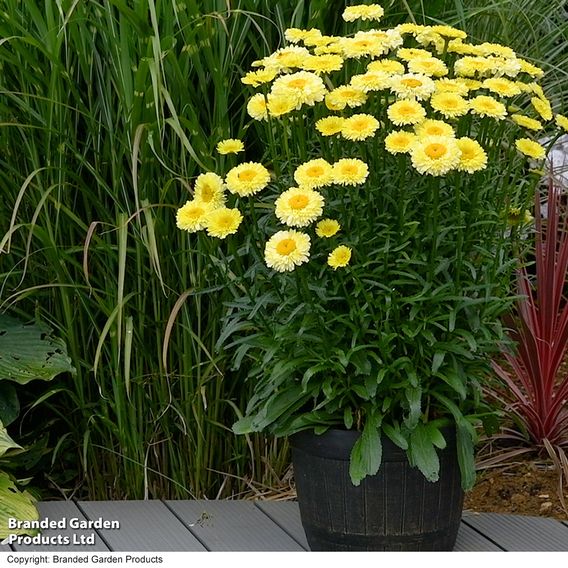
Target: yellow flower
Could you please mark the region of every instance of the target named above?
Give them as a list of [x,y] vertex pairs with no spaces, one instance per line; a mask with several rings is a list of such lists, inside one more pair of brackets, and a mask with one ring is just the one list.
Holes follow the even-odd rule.
[[357,141],[362,141],[374,135],[376,130],[380,128],[380,124],[378,120],[369,114],[357,114],[345,119],[341,131],[342,136],[348,140]]
[[306,48],[297,46],[289,46],[278,50],[269,56],[261,60],[260,64],[264,65],[266,69],[278,72],[289,72],[293,69],[302,67],[306,58],[310,56],[309,52]]
[[514,114],[510,116],[514,122],[520,126],[527,128],[531,130],[542,130],[542,123],[539,121],[522,114]]
[[304,227],[310,224],[321,215],[323,211],[324,201],[323,196],[318,192],[307,187],[299,188],[294,187],[283,192],[277,199],[275,203],[275,213],[278,219],[285,224],[292,227]]
[[243,219],[243,217],[239,210],[235,208],[232,209],[224,207],[220,207],[211,211],[206,215],[205,222],[205,227],[208,235],[222,239],[226,238],[228,235],[236,233]]
[[468,137],[463,137],[457,140],[457,144],[461,154],[459,162],[457,166],[458,171],[464,171],[469,173],[473,173],[486,168],[487,162],[487,154],[478,142]]
[[444,25],[432,25],[432,31],[447,39],[465,39],[467,36],[466,32],[463,31],[450,26]]
[[413,73],[409,73],[393,78],[390,85],[390,89],[396,94],[398,98],[408,99],[423,100],[429,98],[436,88],[434,82],[430,77]]
[[416,135],[410,132],[404,131],[392,131],[385,139],[385,149],[392,154],[405,153],[409,152],[416,139]]
[[521,68],[521,72],[523,72],[535,78],[539,79],[544,76],[544,71],[540,68],[530,63],[525,60],[519,58],[518,60],[520,64]]
[[423,49],[417,48],[402,48],[397,51],[397,57],[403,60],[408,61],[417,58],[429,58],[433,55],[428,51]]
[[408,63],[408,70],[412,73],[417,73],[433,77],[442,77],[448,74],[448,69],[445,63],[441,60],[435,57],[420,57],[411,59]]
[[415,124],[423,120],[426,115],[425,109],[417,102],[413,100],[401,100],[390,105],[387,110],[387,114],[390,120],[397,126]]
[[467,113],[469,108],[469,102],[460,95],[454,92],[438,92],[431,97],[430,103],[433,109],[441,113],[445,118],[455,118],[463,115]]
[[221,177],[212,172],[207,172],[209,173],[200,174],[195,181],[194,194],[195,200],[215,208],[223,206],[225,199],[224,190],[225,186]]
[[346,58],[375,57],[379,57],[402,44],[403,40],[399,33],[392,29],[385,31],[378,31],[374,30],[357,32],[354,37],[342,37],[339,41],[339,45],[342,55]]
[[280,94],[275,95],[271,93],[268,96],[268,101],[267,105],[268,113],[273,117],[280,117],[294,111],[297,107],[297,98],[292,94],[287,94],[280,92]]
[[228,173],[225,181],[228,188],[231,193],[235,193],[241,196],[249,196],[257,193],[266,187],[270,181],[270,174],[266,168],[259,163],[251,162],[246,162],[231,169]]
[[340,55],[334,54],[328,54],[324,55],[316,55],[308,57],[306,60],[303,67],[306,71],[312,71],[316,73],[328,73],[340,70],[343,66],[343,59]]
[[309,30],[305,30],[296,28],[290,28],[284,31],[285,39],[290,42],[293,43],[305,42],[307,40],[311,40],[322,37],[321,31],[314,28]]
[[420,137],[431,136],[444,136],[455,137],[455,133],[453,127],[449,124],[440,120],[427,119],[415,126],[416,135]]
[[347,22],[352,22],[358,19],[364,20],[374,20],[379,21],[384,14],[384,10],[380,5],[374,4],[368,5],[357,5],[346,7],[342,15],[343,19]]
[[472,77],[476,75],[476,74],[483,75],[491,72],[493,65],[491,61],[483,57],[475,56],[465,56],[464,58],[458,59],[454,65],[454,71],[457,76]]
[[325,102],[327,109],[335,111],[342,110],[347,106],[354,108],[363,105],[367,99],[367,95],[363,90],[352,87],[348,85],[342,85],[327,94],[325,98]]
[[274,69],[260,69],[260,70],[248,72],[241,80],[242,84],[250,85],[254,87],[257,87],[265,83],[272,81],[275,77],[277,73]]
[[507,59],[512,59],[516,58],[516,54],[512,48],[495,43],[486,42],[477,46],[476,45],[477,51],[480,55],[488,56],[492,55]]
[[333,236],[338,233],[341,227],[338,221],[331,219],[323,219],[317,223],[315,230],[318,237],[323,238],[329,238]]
[[324,136],[331,136],[339,133],[341,130],[345,119],[343,117],[335,116],[329,116],[321,119],[316,122],[316,129]]
[[356,185],[364,183],[368,176],[369,172],[367,164],[361,160],[354,158],[343,158],[334,163],[333,167],[334,179],[335,183],[343,185]]
[[413,166],[419,173],[437,176],[443,175],[447,173],[458,166],[461,153],[454,137],[434,136],[429,136],[418,140],[413,146],[411,150],[411,161]]
[[555,117],[555,121],[558,126],[568,132],[568,117],[565,116],[558,113]]
[[498,94],[504,97],[510,97],[518,95],[521,93],[521,90],[516,83],[505,78],[501,77],[496,77],[492,78],[489,78],[483,81],[482,86],[497,94]]
[[533,97],[531,100],[532,105],[540,116],[546,121],[552,120],[553,116],[552,110],[549,101],[543,98]]
[[271,94],[275,96],[295,97],[297,108],[304,104],[311,106],[323,100],[327,92],[327,90],[322,79],[317,75],[313,73],[305,71],[298,72],[282,76],[275,80],[272,87]]
[[326,186],[333,182],[333,167],[325,160],[320,158],[308,161],[298,167],[294,173],[294,179],[300,187],[316,188]]
[[528,210],[521,211],[521,209],[517,207],[510,207],[508,214],[508,223],[513,226],[517,225],[528,224],[532,222],[534,218],[530,211]]
[[247,113],[255,120],[267,120],[268,116],[267,103],[265,96],[261,93],[258,93],[250,98],[247,104]]
[[303,233],[292,230],[287,231],[279,231],[268,240],[265,246],[265,261],[268,267],[280,272],[292,271],[297,266],[309,261],[310,237]]
[[383,59],[370,62],[367,66],[367,71],[372,72],[384,72],[392,75],[405,74],[405,68],[403,64],[397,61],[390,59]]
[[238,139],[228,139],[220,141],[217,145],[217,149],[218,153],[223,155],[240,152],[244,150],[244,145],[242,141]]
[[479,95],[470,101],[470,105],[472,113],[484,117],[488,117],[500,120],[504,119],[507,115],[506,106],[492,97],[483,95]]
[[539,143],[534,141],[527,138],[521,138],[516,141],[515,144],[518,150],[523,154],[534,159],[542,159],[546,156],[546,151],[544,147]]
[[335,270],[339,268],[347,266],[349,264],[352,254],[352,249],[344,245],[340,245],[331,252],[328,257],[327,264]]
[[388,88],[390,85],[392,80],[392,76],[386,72],[376,71],[368,71],[365,73],[352,76],[350,83],[351,86],[365,93],[372,91],[376,91]]
[[442,78],[435,81],[436,92],[440,93],[444,92],[453,93],[463,96],[467,95],[469,91],[469,87],[468,86],[463,79],[459,78],[455,79]]
[[176,213],[176,224],[178,228],[190,232],[195,232],[205,228],[205,221],[207,214],[211,209],[211,207],[204,203],[196,200],[187,201]]

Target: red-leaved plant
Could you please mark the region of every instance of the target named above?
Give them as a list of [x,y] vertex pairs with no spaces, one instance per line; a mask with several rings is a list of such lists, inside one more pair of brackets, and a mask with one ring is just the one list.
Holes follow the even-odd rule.
[[568,372],[560,370],[568,349],[568,299],[565,293],[568,265],[568,211],[562,203],[562,190],[551,178],[548,189],[546,219],[541,216],[540,198],[538,192],[535,201],[535,221],[536,229],[534,254],[536,274],[532,276],[524,265],[518,271],[518,292],[522,297],[518,300],[515,315],[508,319],[509,337],[517,344],[513,350],[507,349],[502,354],[508,366],[494,361],[493,368],[506,387],[499,390],[499,396],[523,432],[508,429],[505,438],[528,437],[534,445],[546,449],[562,473],[568,478],[568,462],[565,451],[568,447]]

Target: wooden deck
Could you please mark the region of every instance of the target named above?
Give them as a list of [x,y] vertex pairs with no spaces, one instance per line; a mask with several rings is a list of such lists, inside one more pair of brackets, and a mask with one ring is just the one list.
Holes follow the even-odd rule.
[[[298,506],[296,502],[236,501],[158,501],[78,502],[65,501],[39,503],[41,517],[55,521],[76,519],[96,521],[99,517],[107,521],[119,521],[119,529],[51,529],[42,531],[43,536],[67,536],[71,542],[90,537],[94,540],[94,544],[50,545],[22,545],[0,546],[1,552],[16,551],[73,552],[78,551],[109,552],[228,551],[304,551],[309,549],[300,521]],[[546,518],[525,517],[483,513],[479,514],[464,512],[455,551],[568,551],[568,523]]]

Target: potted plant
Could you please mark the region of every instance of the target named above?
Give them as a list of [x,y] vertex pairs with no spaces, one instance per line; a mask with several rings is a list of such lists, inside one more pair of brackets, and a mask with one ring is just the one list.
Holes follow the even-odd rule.
[[357,30],[344,36],[327,36],[318,30],[287,29],[287,46],[256,62],[242,80],[253,91],[246,107],[253,120],[256,145],[246,148],[239,138],[219,142],[219,171],[199,174],[192,198],[177,210],[177,227],[190,233],[232,294],[218,346],[233,350],[235,369],[246,365],[255,393],[233,431],[242,433],[262,431],[291,438],[301,514],[311,547],[316,549],[383,550],[450,549],[459,525],[464,490],[473,487],[475,424],[493,416],[480,393],[503,334],[499,317],[512,305],[511,276],[515,263],[512,253],[520,246],[524,220],[513,212],[527,208],[539,178],[528,160],[542,161],[547,151],[536,139],[544,130],[567,129],[568,118],[555,114],[538,81],[543,72],[502,45],[469,43],[465,32],[448,26],[400,25],[392,29],[379,29],[383,8],[375,4],[346,7],[342,17]]

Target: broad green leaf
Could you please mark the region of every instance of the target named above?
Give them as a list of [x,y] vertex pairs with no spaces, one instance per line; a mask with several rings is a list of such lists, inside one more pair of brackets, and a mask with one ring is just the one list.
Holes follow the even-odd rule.
[[359,486],[361,481],[368,475],[373,475],[377,473],[380,467],[382,458],[382,450],[380,426],[381,420],[381,416],[369,416],[366,421],[361,435],[354,445],[351,451],[349,473],[353,485]]
[[[461,420],[457,425],[457,443],[458,461],[460,469],[462,482],[462,488],[467,491],[473,488],[476,479],[476,475],[474,453],[474,443],[469,426],[468,422],[466,426]],[[467,422],[464,417],[463,421]]]
[[408,414],[405,416],[404,421],[407,427],[412,430],[416,427],[421,414],[421,404],[422,392],[421,388],[408,388],[405,390],[405,394],[408,405]]
[[352,411],[350,407],[346,407],[344,410],[344,424],[346,428],[348,430],[352,428],[353,424],[353,415]]
[[15,484],[7,473],[0,471],[0,540],[2,540],[10,534],[34,534],[38,531],[32,531],[24,529],[8,529],[8,519],[13,518],[24,521],[39,520],[39,515],[35,505],[35,499],[26,491],[19,491]]
[[440,449],[444,449],[447,445],[446,441],[444,437],[440,431],[435,425],[431,424],[427,424],[425,427],[427,431],[431,441],[433,445]]
[[438,481],[440,465],[438,456],[427,429],[422,423],[419,423],[410,435],[409,446],[408,450],[411,455],[411,462],[421,471],[428,481],[434,482]]
[[15,386],[6,382],[0,382],[0,421],[4,426],[8,426],[17,418],[20,408]]
[[257,431],[253,427],[253,422],[254,416],[245,416],[233,424],[232,429],[235,434],[246,434],[251,433]]
[[399,425],[397,424],[394,426],[385,423],[382,427],[383,431],[389,438],[393,443],[399,447],[404,450],[408,450],[408,443],[407,439],[403,436]]
[[34,379],[50,380],[60,373],[74,371],[70,359],[67,355],[65,345],[63,341],[52,336],[49,328],[39,324],[24,324],[11,317],[1,314],[0,319],[0,380],[7,379],[21,384],[25,384]]
[[0,423],[0,457],[4,456],[9,450],[14,449],[23,449],[19,445],[14,442],[8,434],[1,421]]

